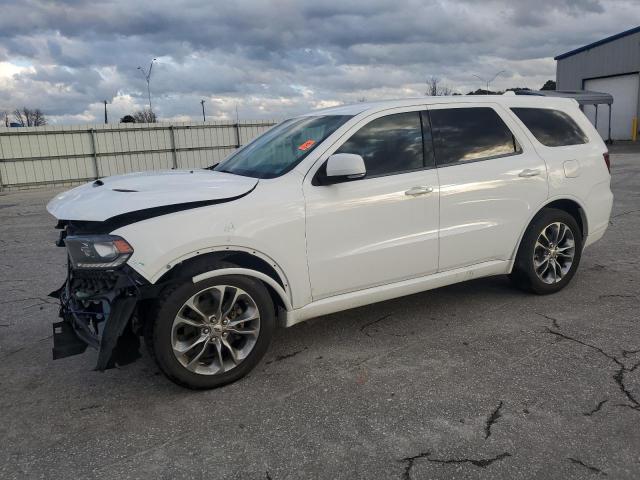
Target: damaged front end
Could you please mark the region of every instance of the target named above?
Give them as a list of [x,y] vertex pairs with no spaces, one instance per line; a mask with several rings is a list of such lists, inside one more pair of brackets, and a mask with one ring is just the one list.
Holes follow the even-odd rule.
[[95,370],[102,370],[130,363],[140,357],[139,348],[140,344],[139,337],[141,326],[137,319],[136,310],[140,300],[149,296],[153,287],[125,263],[134,250],[123,238],[110,235],[82,233],[78,226],[65,222],[58,227],[64,228],[57,245],[66,247],[68,254],[68,272],[66,281],[61,288],[50,295],[60,300],[60,316],[62,320],[53,324],[53,358],[57,359],[82,353],[90,346],[97,349],[99,353]]

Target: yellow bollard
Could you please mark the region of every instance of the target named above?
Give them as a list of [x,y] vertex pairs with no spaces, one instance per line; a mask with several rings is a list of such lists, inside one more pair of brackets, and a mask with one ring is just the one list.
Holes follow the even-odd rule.
[[632,134],[631,138],[633,142],[637,141],[638,127],[638,118],[636,117],[635,116],[632,120]]

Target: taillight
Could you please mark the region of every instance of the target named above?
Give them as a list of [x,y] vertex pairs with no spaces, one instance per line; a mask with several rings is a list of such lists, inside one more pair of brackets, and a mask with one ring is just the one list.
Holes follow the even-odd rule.
[[605,152],[603,155],[604,160],[608,170],[610,173],[610,157],[608,152]]

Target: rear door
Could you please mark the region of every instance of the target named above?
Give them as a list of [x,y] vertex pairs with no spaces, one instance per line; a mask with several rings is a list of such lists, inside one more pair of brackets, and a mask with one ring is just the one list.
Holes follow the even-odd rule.
[[431,138],[423,142],[421,107],[416,107],[411,111],[390,111],[376,114],[362,121],[355,132],[329,149],[320,161],[322,166],[331,153],[354,153],[363,157],[367,171],[366,178],[330,185],[316,185],[312,180],[316,172],[312,169],[304,183],[308,263],[313,300],[330,296],[403,280],[436,272],[438,263],[438,181],[433,159]]
[[509,260],[513,255],[520,236],[533,212],[548,196],[546,163],[539,157],[520,128],[501,106],[493,104],[445,104],[430,106],[429,111],[440,183],[440,250],[439,270],[443,271],[492,260]]

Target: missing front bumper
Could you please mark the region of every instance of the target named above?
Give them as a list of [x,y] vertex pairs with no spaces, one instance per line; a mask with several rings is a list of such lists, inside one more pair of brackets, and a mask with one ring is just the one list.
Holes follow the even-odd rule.
[[60,316],[63,320],[53,324],[53,360],[83,353],[88,346],[98,350],[98,358],[95,369],[101,371],[119,365],[125,365],[132,362],[141,356],[139,336],[134,330],[132,323],[139,299],[143,296],[144,282],[135,276],[130,269],[125,268],[117,271],[99,272],[81,272],[70,270],[67,280],[61,288],[50,295],[60,299]]
[[80,339],[76,333],[70,322],[62,320],[53,324],[53,347],[52,351],[54,360],[55,360],[83,353],[87,349],[88,344]]

